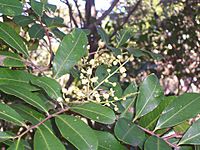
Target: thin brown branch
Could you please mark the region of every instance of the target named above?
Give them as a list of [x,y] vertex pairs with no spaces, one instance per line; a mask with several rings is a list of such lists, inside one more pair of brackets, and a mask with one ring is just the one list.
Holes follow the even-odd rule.
[[[159,135],[154,132],[142,127],[138,125],[138,127],[148,134],[152,136],[157,136],[155,137],[161,138]],[[170,143],[168,140],[169,139],[163,138],[162,138],[168,145],[176,150],[179,150],[179,146],[175,144]]]
[[81,22],[82,20],[84,26],[85,22],[85,21],[80,11],[77,0],[73,0],[77,9],[80,20]]
[[61,110],[53,114],[48,115],[46,118],[37,124],[32,126],[23,132],[19,135],[14,137],[13,139],[20,138],[26,134],[31,130],[38,128],[39,126],[43,124],[47,121],[54,117],[56,117],[56,116],[61,114],[69,110],[69,108],[64,108],[66,109],[61,109]]
[[77,29],[78,27],[78,25],[73,15],[73,14],[72,8],[69,2],[67,1],[69,0],[66,0],[61,2],[65,3],[68,7],[69,11],[69,13],[70,17],[74,24]]
[[128,15],[123,19],[123,23],[116,28],[115,29],[111,36],[111,38],[116,34],[118,30],[119,30],[126,24],[133,13],[135,12],[142,1],[143,0],[138,0],[137,2],[128,13]]
[[[101,16],[101,17],[98,18],[95,23],[96,25],[101,23],[102,20],[106,18],[117,4],[119,1],[120,0],[114,0],[111,5]],[[88,27],[91,28],[95,25],[93,24],[92,24]]]

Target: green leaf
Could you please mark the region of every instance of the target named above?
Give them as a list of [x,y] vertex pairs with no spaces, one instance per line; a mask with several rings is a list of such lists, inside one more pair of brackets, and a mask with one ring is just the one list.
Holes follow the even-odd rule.
[[10,122],[20,126],[22,125],[23,127],[25,124],[23,118],[13,109],[9,106],[5,104],[1,103],[0,104],[0,119],[2,119]]
[[103,28],[99,27],[98,26],[97,31],[101,38],[103,42],[105,42],[107,45],[109,42],[109,38],[107,34]]
[[71,34],[65,36],[62,41],[56,53],[54,60],[53,67],[54,77],[57,78],[58,78],[67,73],[69,73],[69,72],[74,65],[86,54],[87,38],[86,34],[83,30],[79,29],[75,29]]
[[1,130],[0,135],[0,142],[7,141],[5,140],[11,139],[14,137],[12,136],[6,132],[2,132]]
[[0,85],[0,90],[5,93],[11,95],[13,95],[23,100],[29,104],[37,108],[42,111],[46,112],[48,115],[48,111],[45,105],[45,103],[40,97],[33,93],[29,91],[25,88],[20,87],[19,89],[19,86],[11,85]]
[[113,135],[108,132],[98,131],[95,130],[95,135],[97,136],[98,142],[98,150],[125,150],[126,148],[121,144],[120,143]]
[[188,121],[185,121],[173,127],[174,131],[180,134],[183,134],[190,126],[190,125]]
[[136,95],[137,97],[136,91],[137,93],[137,85],[134,83],[130,83],[130,84],[124,91],[123,96],[126,97],[126,100],[121,102],[122,105],[124,109],[120,116],[121,118],[132,119],[133,115],[134,114],[130,112],[131,107],[133,107],[135,101]]
[[39,2],[35,0],[31,0],[31,7],[37,15],[41,17],[43,14],[44,9],[45,7],[45,3]]
[[0,13],[4,14],[5,15],[12,16],[21,15],[23,8],[23,7],[19,0],[1,0],[0,3]]
[[63,115],[61,115],[56,117],[56,123],[63,137],[65,138],[79,150],[96,150],[98,146],[98,141],[96,136],[93,130],[86,124],[81,120],[73,116]]
[[56,17],[52,18],[46,15],[45,14],[42,18],[43,22],[48,26],[46,27],[55,27],[62,26],[64,21],[64,19],[60,17]]
[[162,139],[155,136],[152,136],[148,138],[145,142],[144,146],[144,150],[172,150],[168,144],[163,140]]
[[57,28],[52,28],[51,31],[56,37],[62,40],[65,36],[65,33],[61,31]]
[[15,16],[13,19],[14,22],[19,25],[23,27],[24,27],[30,24],[31,23],[35,22],[34,21],[31,17],[22,15],[18,15],[20,16]]
[[0,21],[0,39],[1,39],[5,42],[10,46],[20,53],[24,54],[27,58],[28,56],[28,54],[27,49],[23,42],[23,41],[19,35],[10,27],[4,23],[1,23]]
[[192,125],[186,132],[183,136],[179,143],[177,144],[180,145],[185,144],[200,145],[200,127],[199,129],[200,125],[200,120],[197,120],[197,121],[192,124]]
[[23,62],[17,54],[6,51],[0,51],[0,66],[9,67],[25,67],[24,63]]
[[51,130],[49,130],[43,126],[42,126],[38,128],[34,136],[34,150],[41,150],[42,147],[46,149],[44,150],[65,150],[65,147],[64,146],[58,138],[54,135],[54,133],[53,135]]
[[54,12],[56,11],[57,7],[56,5],[48,4],[48,2],[45,6],[45,10],[51,11]]
[[48,95],[50,97],[55,100],[57,100],[57,98],[61,97],[62,99],[61,88],[61,87],[59,83],[55,80],[51,78],[47,77],[38,77],[31,80],[32,85],[33,84],[43,89],[44,89],[44,90]]
[[137,146],[143,142],[144,142],[145,138],[145,134],[138,126],[134,124],[130,121],[124,118],[120,118],[117,122],[114,129],[115,136],[121,141],[127,144],[129,144],[133,146]]
[[200,113],[200,94],[194,93],[186,93],[182,95],[173,100],[173,101],[167,108],[166,107],[162,113],[161,117],[159,119],[155,130],[159,129],[164,128],[170,127],[178,124],[186,120],[196,116],[196,115]]
[[35,91],[39,89],[37,88],[36,87],[29,84],[30,79],[33,79],[34,77],[34,76],[24,71],[16,70],[12,70],[5,68],[0,68],[0,85],[16,85],[20,87],[26,88],[26,90],[33,91]]
[[150,112],[144,116],[140,118],[139,123],[141,126],[150,130],[153,130],[155,128],[157,121],[161,115],[162,111],[176,98],[173,96],[167,96],[169,97],[165,97],[160,103],[157,108]]
[[41,39],[44,37],[45,33],[45,31],[43,27],[39,24],[33,24],[29,29],[28,31],[30,38]]
[[140,117],[143,116],[148,113],[152,111],[158,106],[164,95],[164,93],[162,87],[160,86],[158,78],[153,74],[150,75],[146,77],[146,78],[140,86],[139,90],[139,94],[136,103],[136,115],[134,120],[135,120]]
[[23,142],[20,138],[14,142],[7,150],[24,150],[25,148],[24,147],[24,143]]
[[117,34],[117,44],[116,48],[123,46],[127,41],[128,43],[128,41],[132,36],[130,30],[126,29],[121,29]]
[[115,114],[111,109],[96,103],[88,102],[90,103],[87,103],[77,106],[71,108],[71,110],[84,116],[97,122],[99,122],[105,124],[110,124],[114,123],[116,118],[115,115]]

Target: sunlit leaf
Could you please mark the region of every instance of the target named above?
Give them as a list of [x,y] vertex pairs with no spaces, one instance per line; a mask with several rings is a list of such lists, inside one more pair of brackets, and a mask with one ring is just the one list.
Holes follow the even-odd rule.
[[60,44],[55,56],[53,66],[54,77],[57,78],[58,78],[67,73],[69,73],[69,72],[71,69],[86,53],[87,37],[85,32],[81,29],[74,29],[72,33],[65,36]]
[[84,116],[95,121],[105,124],[110,124],[114,123],[114,122],[116,118],[114,113],[111,109],[106,107],[99,104],[92,103],[90,102],[91,103],[86,103],[78,106],[72,107],[71,110]]
[[0,3],[0,13],[5,14],[3,15],[13,16],[20,15],[22,13],[23,7],[19,0],[1,0]]
[[19,138],[6,150],[24,150],[25,149],[23,141]]

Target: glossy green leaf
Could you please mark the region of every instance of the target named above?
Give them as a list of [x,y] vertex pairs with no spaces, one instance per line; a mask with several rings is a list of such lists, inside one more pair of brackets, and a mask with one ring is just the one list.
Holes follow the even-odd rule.
[[173,127],[173,128],[176,133],[183,134],[190,126],[189,121],[185,121],[181,123]]
[[71,69],[86,53],[87,40],[87,36],[85,32],[81,29],[74,29],[72,33],[64,37],[56,53],[54,60],[53,67],[54,77],[57,78],[58,78],[67,73],[71,70]]
[[105,124],[110,124],[114,123],[116,118],[115,115],[115,114],[111,109],[96,103],[88,102],[90,103],[87,103],[77,106],[71,108],[71,110],[84,116],[95,121]]
[[178,124],[186,120],[196,116],[196,115],[200,113],[200,94],[194,93],[186,93],[182,95],[173,100],[173,101],[167,108],[166,107],[162,113],[161,117],[159,119],[155,130],[159,129],[164,128],[170,127]]
[[24,126],[25,124],[23,118],[13,109],[9,106],[5,104],[1,103],[0,104],[0,119],[2,119],[10,122],[20,126],[22,125]]
[[63,137],[65,138],[79,150],[97,150],[98,145],[98,141],[96,136],[93,130],[86,124],[81,120],[73,116],[65,115],[61,115],[56,117],[56,123]]
[[121,102],[122,105],[124,109],[120,116],[122,118],[132,119],[133,115],[133,112],[131,112],[131,108],[133,107],[135,100],[135,99],[137,95],[137,85],[135,83],[131,83],[125,90],[123,94],[124,95],[122,96],[126,98],[126,100]]
[[176,98],[173,96],[167,96],[169,97],[164,97],[164,98],[160,103],[157,108],[150,112],[144,116],[140,118],[139,123],[141,126],[150,130],[153,130],[155,128],[157,121],[161,115],[162,111]]
[[30,38],[41,39],[44,37],[45,33],[45,31],[43,27],[39,24],[33,24],[29,29],[28,31]]
[[115,136],[121,141],[127,144],[129,144],[133,146],[136,146],[142,143],[145,139],[145,135],[144,131],[143,131],[136,125],[130,121],[124,118],[120,118],[117,122],[114,129]]
[[150,136],[145,142],[144,146],[144,150],[172,150],[168,144],[163,140],[162,139],[155,136]]
[[36,78],[34,76],[24,71],[16,70],[12,70],[5,68],[0,68],[0,85],[4,85],[2,84],[9,85],[16,85],[20,87],[26,88],[26,90],[33,91],[38,90],[38,88],[36,88],[36,87],[29,84],[30,79]]
[[20,16],[15,16],[13,19],[14,22],[19,25],[23,27],[24,27],[30,24],[31,23],[35,22],[34,21],[31,17],[22,15],[18,15]]
[[19,0],[1,0],[0,3],[0,13],[5,14],[3,15],[13,16],[20,15],[22,12],[23,7]]
[[23,100],[29,104],[39,109],[40,110],[45,112],[48,113],[48,111],[45,105],[45,102],[38,96],[36,94],[29,91],[25,88],[20,87],[19,89],[19,86],[11,85],[0,85],[0,90],[5,93],[11,95],[13,95]]
[[46,149],[44,150],[65,150],[65,147],[64,146],[58,138],[54,135],[54,133],[53,135],[51,130],[49,130],[43,126],[42,126],[38,128],[34,136],[34,150],[41,150],[42,147]]
[[45,7],[45,3],[39,2],[35,0],[31,0],[31,7],[37,15],[41,17],[43,14],[44,9]]
[[23,62],[17,54],[6,51],[0,51],[0,66],[9,67],[23,67],[25,66]]
[[10,27],[4,23],[1,23],[0,21],[0,39],[1,39],[5,42],[10,46],[16,50],[20,53],[24,54],[24,56],[28,57],[28,54],[27,49],[21,38],[15,31],[15,30]]
[[200,145],[200,127],[199,129],[200,125],[200,120],[197,120],[197,121],[192,124],[192,125],[186,132],[183,136],[179,143],[177,144],[180,145],[185,144]]
[[100,131],[96,131],[95,129],[95,135],[97,136],[98,142],[98,150],[125,150],[126,148],[121,144],[120,143],[113,135],[108,132]]
[[131,31],[127,29],[124,29],[120,30],[117,34],[117,44],[116,48],[123,46],[127,41],[128,43],[128,41],[132,36],[131,32],[129,32]]
[[6,132],[2,132],[1,130],[0,135],[0,142],[7,141],[5,140],[11,139],[14,137],[12,136]]
[[7,150],[24,150],[25,149],[23,141],[19,138],[19,139],[14,142]]
[[50,97],[55,100],[57,100],[57,98],[62,97],[61,91],[61,87],[59,83],[55,80],[51,78],[47,77],[38,77],[31,80],[32,85],[33,84],[43,89],[44,89],[44,90],[48,95]]
[[148,113],[152,111],[158,106],[162,99],[164,95],[163,89],[162,88],[157,77],[153,74],[150,75],[146,77],[146,78],[140,86],[139,90],[139,94],[136,103],[136,113],[135,120],[140,117],[143,116]]

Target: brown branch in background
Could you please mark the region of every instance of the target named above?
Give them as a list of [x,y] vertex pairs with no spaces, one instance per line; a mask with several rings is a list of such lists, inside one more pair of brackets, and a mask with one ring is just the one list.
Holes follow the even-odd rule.
[[70,18],[73,22],[76,28],[78,28],[78,25],[73,15],[73,13],[72,8],[68,1],[68,0],[64,1],[61,1],[64,3],[68,6]]
[[[84,26],[85,22],[85,21],[80,11],[77,0],[73,0],[77,9],[78,13],[81,23],[83,23]],[[82,27],[82,24],[81,25]]]
[[64,109],[62,109],[59,111],[53,114],[48,115],[46,118],[37,124],[32,126],[23,132],[19,135],[14,137],[13,139],[20,138],[24,135],[28,133],[30,131],[37,128],[41,125],[45,123],[47,121],[54,117],[56,117],[56,116],[68,111],[70,109],[68,107]]
[[[109,10],[107,10],[101,15],[102,16],[98,18],[95,23],[96,25],[100,24],[102,20],[106,18],[111,12],[115,6],[116,6],[119,1],[120,0],[114,0],[111,5],[108,9]],[[92,24],[88,27],[91,28],[95,25],[93,24]]]
[[115,29],[111,36],[111,38],[116,34],[118,30],[119,30],[126,24],[133,13],[135,12],[142,1],[143,0],[138,0],[136,4],[133,6],[132,5],[132,9],[129,11],[127,16],[123,19],[123,23],[119,26],[116,28]]

